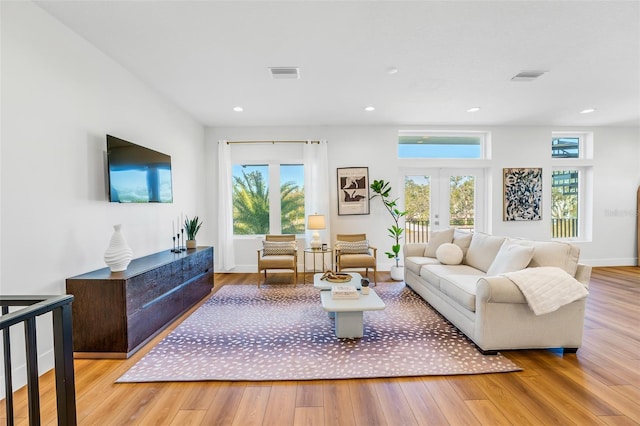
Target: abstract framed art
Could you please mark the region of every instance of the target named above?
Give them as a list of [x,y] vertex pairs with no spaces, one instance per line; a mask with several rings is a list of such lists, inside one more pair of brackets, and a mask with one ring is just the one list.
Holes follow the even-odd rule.
[[503,221],[531,221],[542,220],[542,168],[503,168],[503,191],[504,195],[503,204]]
[[348,168],[337,168],[338,215],[358,215],[369,214],[369,188],[368,167],[350,167]]

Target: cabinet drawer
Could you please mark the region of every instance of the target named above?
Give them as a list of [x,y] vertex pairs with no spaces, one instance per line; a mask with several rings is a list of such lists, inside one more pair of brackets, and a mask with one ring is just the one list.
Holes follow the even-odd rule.
[[170,264],[164,265],[156,269],[134,277],[127,282],[127,313],[130,315],[140,309],[146,304],[156,299],[182,283],[183,279],[182,270],[178,261]]

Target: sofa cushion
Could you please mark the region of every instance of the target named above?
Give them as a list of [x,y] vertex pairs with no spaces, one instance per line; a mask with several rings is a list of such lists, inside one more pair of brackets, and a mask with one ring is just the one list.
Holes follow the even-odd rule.
[[468,275],[451,275],[441,278],[440,283],[440,290],[462,306],[470,311],[475,312],[476,308],[476,285],[479,279],[483,277],[482,275]]
[[440,245],[436,251],[436,257],[439,262],[446,265],[456,265],[461,263],[463,259],[463,252],[461,248],[457,245],[453,243],[445,243]]
[[568,243],[553,241],[546,241],[548,242],[514,239],[512,239],[513,242],[525,246],[529,246],[534,247],[533,256],[528,266],[530,267],[553,266],[561,268],[571,275],[575,276],[577,268],[580,251],[579,247]]
[[338,250],[343,254],[369,254],[369,244],[368,240],[363,240],[359,241],[337,241],[334,247]]
[[436,265],[440,264],[438,260],[434,258],[410,256],[404,259],[404,267],[408,270],[416,274],[416,275],[420,275],[420,271],[423,265]]
[[485,273],[467,265],[441,265],[426,265],[421,268],[420,272],[420,276],[424,278],[428,282],[435,287],[440,288],[440,283],[442,278],[447,278],[451,275],[467,275],[481,277],[485,276]]
[[491,265],[487,271],[487,276],[493,276],[509,272],[514,272],[526,268],[530,261],[533,255],[534,248],[512,243],[510,239],[505,240]]
[[455,229],[454,228],[450,228],[445,230],[439,231],[434,231],[430,232],[428,241],[427,245],[425,249],[424,256],[434,258],[436,257],[436,252],[439,246],[445,243],[450,243],[453,241],[453,237]]
[[484,272],[488,270],[506,238],[501,236],[494,236],[477,232],[474,233],[468,250],[465,259],[465,263]]

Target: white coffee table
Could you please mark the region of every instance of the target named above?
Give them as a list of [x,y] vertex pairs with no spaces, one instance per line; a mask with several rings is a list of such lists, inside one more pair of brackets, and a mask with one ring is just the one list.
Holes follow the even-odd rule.
[[331,291],[325,290],[320,292],[323,309],[335,318],[335,333],[338,338],[362,338],[364,333],[363,324],[363,315],[364,311],[383,310],[386,306],[374,290],[370,289],[369,294],[365,295],[359,293],[359,299],[333,299],[331,295]]
[[324,291],[325,290],[331,290],[332,286],[341,285],[352,285],[356,287],[359,291],[361,287],[361,280],[362,278],[360,274],[355,272],[350,272],[346,274],[348,274],[352,277],[350,281],[343,283],[332,283],[326,280],[321,280],[321,277],[325,274],[319,273],[314,274],[314,288]]

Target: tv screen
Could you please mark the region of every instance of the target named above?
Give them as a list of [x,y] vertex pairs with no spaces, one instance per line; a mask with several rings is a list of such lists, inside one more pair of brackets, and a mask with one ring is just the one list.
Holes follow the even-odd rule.
[[109,135],[107,136],[108,179],[109,183],[109,198],[110,202],[129,203],[173,203],[172,190],[171,161],[170,156]]

